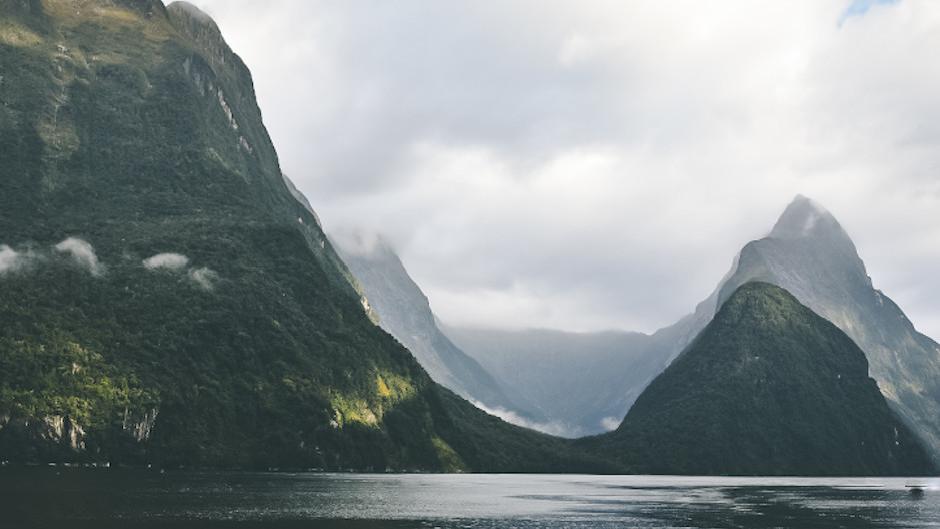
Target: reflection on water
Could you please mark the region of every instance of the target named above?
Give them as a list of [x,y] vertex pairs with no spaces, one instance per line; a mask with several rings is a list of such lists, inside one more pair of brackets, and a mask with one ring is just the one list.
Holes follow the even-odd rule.
[[[184,473],[46,468],[22,469],[4,468],[0,470],[0,528],[53,527],[248,527],[396,528],[400,527],[481,528],[578,528],[582,527],[717,528],[895,528],[940,527],[940,490],[929,490],[930,480],[886,479],[719,478],[705,477],[481,475],[366,475],[348,474]],[[912,483],[929,485],[923,497],[914,497],[905,486]]]

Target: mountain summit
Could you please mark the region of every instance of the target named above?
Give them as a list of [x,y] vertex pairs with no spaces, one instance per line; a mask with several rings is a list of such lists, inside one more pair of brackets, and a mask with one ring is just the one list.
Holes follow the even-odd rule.
[[847,235],[833,215],[818,203],[809,198],[798,194],[793,201],[789,204],[774,226],[768,237],[780,239],[793,239],[820,235],[827,236],[839,235],[849,239]]

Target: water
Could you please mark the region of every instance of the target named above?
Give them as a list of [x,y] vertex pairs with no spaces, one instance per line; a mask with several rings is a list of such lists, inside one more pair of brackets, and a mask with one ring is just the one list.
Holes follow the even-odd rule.
[[177,472],[164,474],[140,471],[45,468],[0,469],[0,528],[56,527],[209,528],[405,528],[478,529],[501,528],[769,528],[773,527],[818,528],[899,528],[940,527],[940,490],[927,490],[920,499],[910,494],[905,485],[915,483],[931,485],[931,480],[846,478],[838,479],[530,475],[397,475]]

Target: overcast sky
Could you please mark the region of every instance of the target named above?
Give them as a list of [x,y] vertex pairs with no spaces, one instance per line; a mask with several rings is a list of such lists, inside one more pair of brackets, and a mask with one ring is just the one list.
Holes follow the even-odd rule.
[[889,2],[837,0],[775,1],[428,1],[194,0],[216,19],[229,43],[251,68],[264,117],[286,172],[309,198],[329,231],[359,229],[381,232],[391,241],[439,316],[448,323],[503,327],[548,327],[572,330],[619,329],[649,331],[672,323],[711,292],[744,242],[764,236],[795,193],[807,194],[831,210],[854,238],[876,286],[897,300],[920,329],[940,339],[940,2],[932,0]]

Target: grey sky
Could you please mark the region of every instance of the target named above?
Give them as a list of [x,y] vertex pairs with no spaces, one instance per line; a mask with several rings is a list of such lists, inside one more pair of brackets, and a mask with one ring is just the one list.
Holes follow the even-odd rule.
[[854,238],[877,286],[898,301],[921,330],[940,338],[940,60],[940,3],[930,0],[890,3],[810,0],[789,2],[611,1],[392,2],[283,0],[195,0],[218,21],[227,40],[252,69],[262,111],[286,171],[313,204],[329,230],[380,230],[395,246],[441,318],[451,323],[506,327],[544,326],[573,330],[613,328],[648,331],[673,322],[711,292],[744,242],[764,235],[795,193],[808,194],[831,210]]

